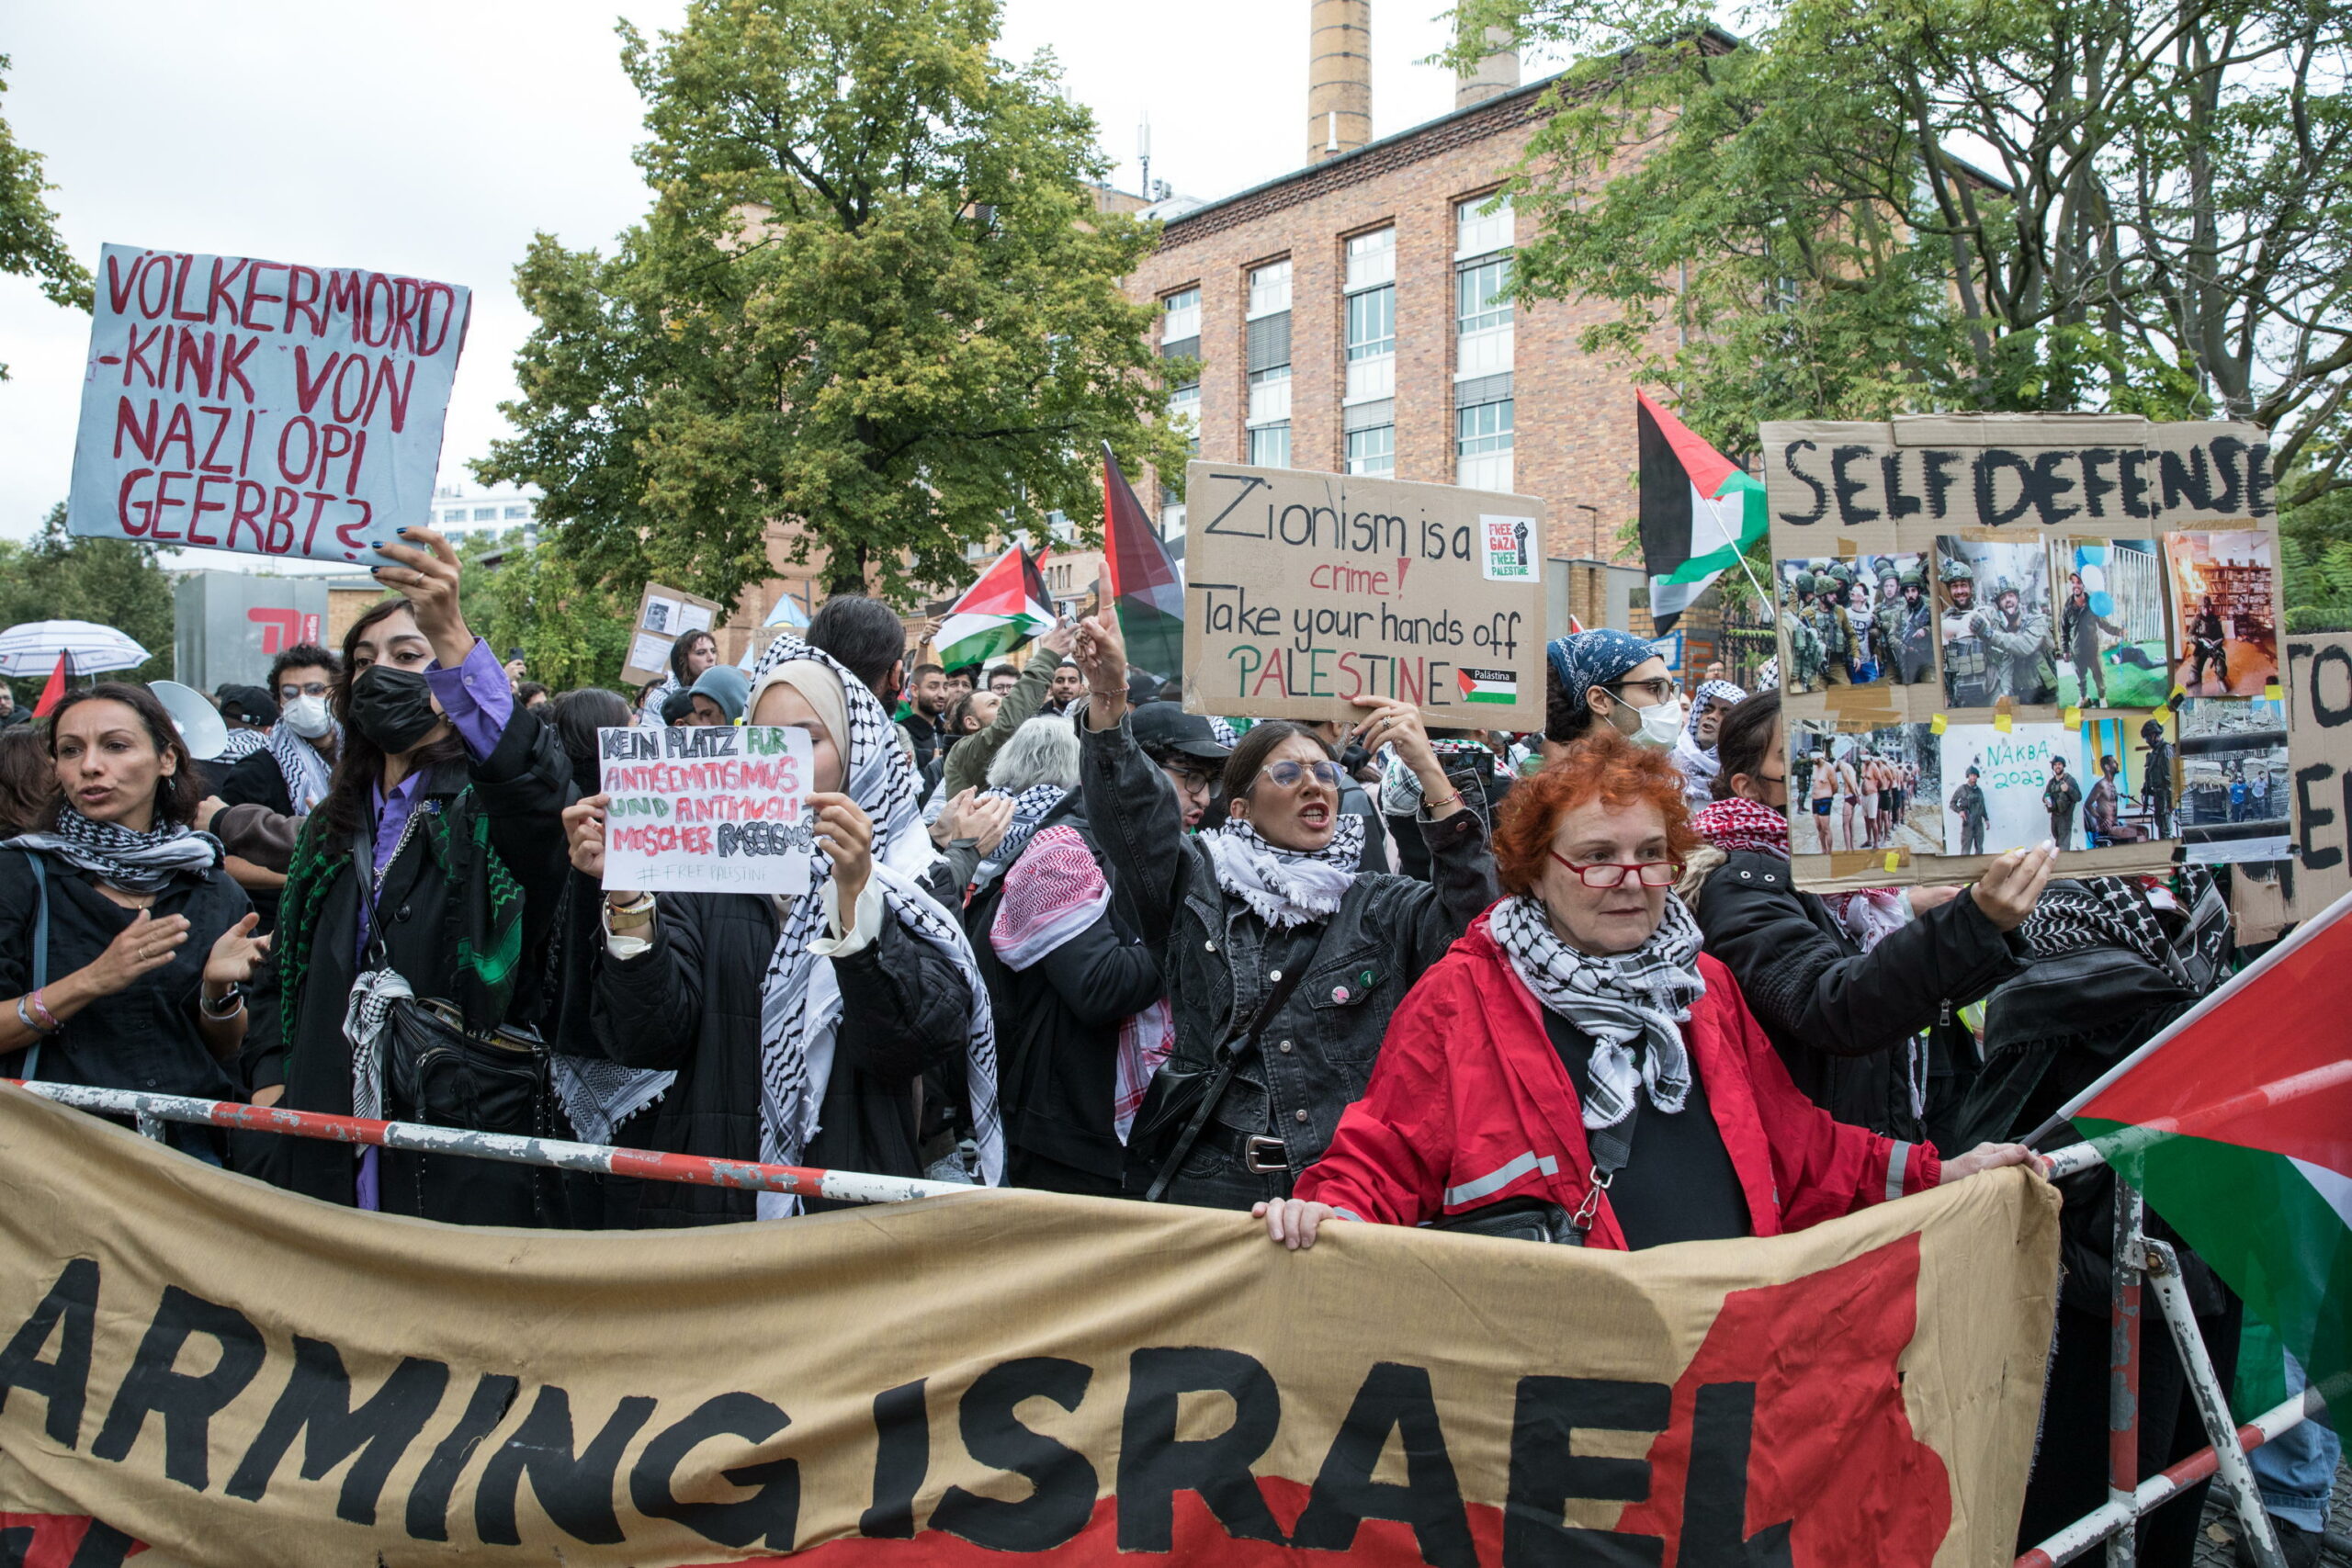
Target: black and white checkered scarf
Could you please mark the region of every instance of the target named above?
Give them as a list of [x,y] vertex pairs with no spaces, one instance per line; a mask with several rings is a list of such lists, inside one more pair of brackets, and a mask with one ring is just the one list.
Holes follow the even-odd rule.
[[1014,804],[1013,817],[1001,840],[991,852],[979,863],[974,877],[976,886],[986,887],[1012,865],[1045,818],[1070,793],[1062,785],[1046,782],[1015,795],[1002,789],[991,788],[982,791],[979,798],[1011,798]]
[[1702,933],[1680,898],[1668,892],[1659,926],[1643,945],[1630,953],[1599,958],[1572,949],[1556,935],[1541,900],[1524,895],[1504,898],[1489,914],[1489,930],[1537,1000],[1595,1040],[1589,1066],[1591,1089],[1581,1109],[1588,1129],[1612,1127],[1630,1113],[1640,1090],[1660,1112],[1678,1113],[1685,1105],[1691,1080],[1689,1054],[1679,1028],[1706,987],[1696,965]]
[[141,833],[113,823],[94,821],[68,805],[61,807],[54,830],[26,832],[6,841],[12,847],[46,852],[91,874],[122,891],[136,894],[161,893],[177,874],[201,872],[222,863],[222,850],[218,839],[176,822],[166,822]]
[[1331,840],[1313,852],[1284,850],[1274,846],[1244,818],[1230,818],[1217,829],[1198,836],[1214,863],[1220,888],[1242,900],[1270,926],[1277,929],[1317,922],[1336,914],[1360,866],[1365,834],[1364,819],[1359,815],[1339,814]]
[[2145,877],[2099,876],[2050,882],[2020,931],[2035,958],[2050,958],[2100,948],[2119,948],[2145,960],[2190,995],[2200,994],[2217,968],[2231,931],[2226,903],[2210,869],[2189,865],[2180,870],[2177,897],[2185,915],[2179,938],[2169,933],[2149,900]]
[[[329,791],[333,769],[324,752],[319,747],[294,733],[290,726],[281,721],[270,730],[264,746],[276,762],[292,805],[292,815],[308,816]],[[332,732],[339,744],[342,731],[339,723]]]

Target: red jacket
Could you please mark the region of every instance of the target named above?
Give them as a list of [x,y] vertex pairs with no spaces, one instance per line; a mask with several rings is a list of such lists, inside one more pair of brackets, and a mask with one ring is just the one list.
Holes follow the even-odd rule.
[[[1539,1006],[1480,918],[1403,1000],[1391,1021],[1363,1099],[1347,1107],[1326,1155],[1300,1177],[1295,1192],[1363,1220],[1411,1225],[1518,1196],[1542,1197],[1576,1213],[1589,1189],[1589,1156],[1574,1083],[1545,1030]],[[1723,964],[1702,953],[1697,961],[1707,989],[1684,1027],[1684,1039],[1743,1190],[1755,1235],[1775,1235],[1938,1184],[1941,1163],[1932,1145],[1902,1144],[1836,1120],[1800,1093]],[[1623,1250],[1624,1238],[1604,1194],[1586,1244]]]

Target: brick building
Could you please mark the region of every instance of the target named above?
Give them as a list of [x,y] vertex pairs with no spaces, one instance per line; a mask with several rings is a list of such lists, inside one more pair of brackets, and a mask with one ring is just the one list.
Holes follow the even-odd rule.
[[[1130,280],[1134,297],[1161,303],[1160,352],[1201,360],[1200,379],[1177,396],[1178,414],[1194,420],[1203,457],[1521,491],[1549,502],[1551,558],[1610,560],[1635,509],[1634,384],[1623,368],[1577,350],[1578,334],[1609,316],[1606,306],[1577,301],[1516,306],[1509,299],[1517,220],[1496,193],[1530,138],[1545,80],[1517,86],[1514,71],[1487,69],[1465,83],[1454,112],[1374,142],[1347,146],[1348,129],[1369,119],[1328,108],[1309,116],[1316,160],[1290,175],[1168,217],[1159,247]],[[1159,492],[1163,530],[1180,532],[1184,509],[1166,489]],[[1327,37],[1326,14],[1361,6],[1363,0],[1317,0],[1317,39]],[[1315,70],[1348,69],[1345,51],[1318,49]],[[1309,103],[1331,102],[1329,84],[1317,78]]]

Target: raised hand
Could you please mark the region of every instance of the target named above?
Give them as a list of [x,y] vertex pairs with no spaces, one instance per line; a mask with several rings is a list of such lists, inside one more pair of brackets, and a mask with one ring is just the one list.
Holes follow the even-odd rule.
[[2030,914],[2052,874],[2057,853],[2054,844],[2046,840],[2041,846],[2007,852],[1989,865],[1969,890],[1982,911],[1997,930],[2006,932],[2018,929]]
[[838,892],[838,905],[845,919],[854,918],[851,911],[871,875],[872,820],[852,797],[842,793],[812,792],[804,798],[815,816],[810,827],[816,844],[832,863]]
[[470,650],[474,641],[459,609],[459,562],[455,547],[440,533],[419,525],[397,530],[402,543],[379,544],[375,550],[392,563],[370,569],[379,582],[408,598],[419,629],[432,645],[437,660],[446,669],[455,669]]
[[[605,822],[609,795],[600,794],[585,797],[564,808],[561,815],[569,858],[575,870],[601,883],[605,859]],[[634,893],[620,896],[623,903],[634,897]]]
[[249,912],[236,923],[224,931],[210,948],[201,979],[209,987],[227,987],[249,981],[254,969],[266,958],[273,939],[267,936],[255,937],[252,934],[258,923],[259,913]]

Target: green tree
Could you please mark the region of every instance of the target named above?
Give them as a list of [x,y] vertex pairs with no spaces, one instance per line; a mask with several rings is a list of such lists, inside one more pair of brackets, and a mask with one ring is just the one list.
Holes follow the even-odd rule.
[[650,45],[624,22],[624,64],[645,101],[649,140],[637,152],[655,199],[609,257],[538,236],[516,279],[539,324],[516,362],[524,395],[504,410],[518,433],[475,468],[480,479],[536,484],[558,548],[591,577],[633,592],[650,575],[729,603],[769,571],[765,529],[787,518],[800,525],[795,560],[821,550],[831,588],[875,586],[894,598],[961,581],[964,543],[1095,511],[1099,442],[1108,441],[1125,464],[1181,471],[1180,443],[1159,423],[1166,395],[1145,337],[1152,310],[1125,300],[1119,284],[1154,242],[1148,226],[1095,209],[1089,185],[1105,173],[1090,115],[1063,97],[1050,57],[1018,65],[995,58],[997,0],[692,0],[683,28]]
[[2352,481],[2343,434],[2352,387],[2352,11],[2307,0],[1787,0],[1754,13],[1748,43],[1713,29],[1693,0],[1464,0],[1464,39],[1491,25],[1589,55],[1550,95],[1555,113],[1533,136],[1514,187],[1538,231],[1521,251],[1520,288],[1528,297],[1598,297],[1623,313],[1585,338],[1679,390],[1685,420],[1729,450],[1749,446],[1759,421],[1793,416],[1861,418],[1939,409],[2135,412],[2160,418],[2230,414],[2271,429],[2283,505],[2309,502]]
[[637,591],[616,592],[573,558],[545,543],[526,546],[521,530],[499,536],[477,536],[459,542],[461,605],[469,625],[503,656],[508,649],[521,649],[530,677],[558,691],[594,684],[619,689],[636,609]]
[[[92,309],[92,279],[74,258],[55,231],[56,215],[43,200],[44,193],[55,188],[44,181],[41,155],[19,144],[4,118],[0,118],[0,274],[38,278],[43,294],[56,304],[85,310]],[[0,53],[0,94],[5,94],[9,58]],[[0,379],[7,379],[7,367],[0,362]]]
[[[27,622],[58,619],[80,620],[117,627],[148,649],[153,657],[134,670],[116,673],[109,678],[148,681],[173,676],[175,617],[173,584],[158,562],[155,547],[133,540],[78,537],[65,532],[66,507],[61,502],[50,510],[37,536],[28,545],[0,540],[0,629]],[[45,671],[11,682],[19,703],[28,703],[47,680]]]

